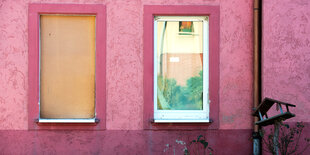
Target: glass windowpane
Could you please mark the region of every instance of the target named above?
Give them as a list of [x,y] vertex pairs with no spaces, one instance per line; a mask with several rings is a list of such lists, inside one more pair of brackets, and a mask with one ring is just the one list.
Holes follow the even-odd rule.
[[157,98],[157,110],[203,110],[203,33],[203,21],[158,21],[157,24],[157,47]]

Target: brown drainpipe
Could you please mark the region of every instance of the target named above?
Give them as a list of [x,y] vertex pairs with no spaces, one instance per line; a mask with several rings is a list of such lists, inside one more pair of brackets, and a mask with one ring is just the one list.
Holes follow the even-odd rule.
[[[254,27],[254,35],[253,39],[254,47],[254,72],[253,97],[254,109],[258,106],[261,101],[261,29],[261,10],[262,4],[261,0],[254,0],[253,15],[254,19],[253,23]],[[258,121],[258,117],[254,117],[254,122],[253,143],[253,154],[255,155],[259,155],[262,153],[261,144],[261,138],[259,134],[259,126],[254,123]]]

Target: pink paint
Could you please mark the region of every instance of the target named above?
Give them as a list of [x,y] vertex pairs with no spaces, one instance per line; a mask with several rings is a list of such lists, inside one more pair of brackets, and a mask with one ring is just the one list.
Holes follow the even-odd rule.
[[139,130],[143,129],[143,78],[143,51],[142,33],[143,35],[142,26],[142,5],[140,1],[123,1],[111,1],[107,2],[107,117],[107,130]]
[[[200,134],[199,129],[208,129],[201,132],[208,134],[208,139],[218,150],[217,154],[240,154],[240,146],[243,146],[241,154],[250,154],[252,145],[249,139],[252,126],[252,70],[252,39],[253,5],[252,1],[236,0],[225,1],[213,0],[140,0],[125,0],[121,1],[105,0],[44,0],[14,1],[2,0],[0,4],[0,128],[0,151],[9,154],[38,154],[58,152],[62,154],[90,154],[101,153],[114,154],[126,152],[132,152],[132,154],[161,154],[166,143],[171,143],[178,138],[182,139],[188,135],[192,138]],[[150,114],[147,118],[151,118],[152,112],[144,106],[144,72],[151,75],[151,70],[144,70],[144,47],[151,47],[151,41],[144,41],[143,36],[148,35],[152,36],[152,32],[144,32],[144,22],[143,15],[149,11],[144,9],[144,5],[163,5],[168,8],[172,5],[195,7],[211,6],[219,9],[219,69],[219,74],[218,109],[213,111],[218,118],[218,122],[207,126],[161,127],[161,131],[144,130],[145,112]],[[105,123],[97,124],[102,126],[86,126],[85,130],[107,129],[103,131],[65,131],[27,130],[37,128],[69,128],[50,125],[43,127],[32,122],[38,116],[37,101],[38,97],[37,74],[37,68],[27,66],[38,66],[38,56],[35,52],[38,48],[38,38],[30,36],[39,36],[35,28],[38,26],[37,15],[28,10],[28,3],[37,3],[36,6],[43,6],[39,3],[60,4],[69,3],[72,9],[47,7],[46,14],[58,10],[63,13],[78,12],[89,14],[95,13],[77,4],[94,4],[106,6],[106,24],[102,26],[102,34],[100,49],[106,51],[105,66],[103,61],[98,62],[98,66],[105,71],[97,77],[103,81],[99,87],[100,97],[106,107],[106,111],[102,106],[102,120],[106,119]],[[290,121],[301,121],[309,122],[309,103],[310,99],[309,50],[309,2],[303,0],[265,1],[263,5],[264,10],[263,33],[263,96],[270,97],[297,105],[297,107],[291,111],[298,116]],[[177,9],[166,12],[157,12],[161,14],[179,14],[183,12]],[[28,57],[32,57],[35,61],[28,61]],[[206,10],[196,9],[204,14]],[[83,129],[80,127],[71,127],[70,128]],[[214,124],[213,130],[208,130]],[[306,130],[309,134],[309,124]],[[28,40],[28,30],[30,35]],[[151,83],[145,87],[150,87]]]
[[291,1],[287,0],[281,1],[278,0],[274,1],[264,1],[263,28],[263,71],[263,96],[274,98],[286,102],[296,105],[296,108],[290,108],[291,111],[296,114],[296,117],[287,121],[291,122],[300,121],[309,122],[310,120],[309,114],[310,108],[310,39],[310,3],[307,1]]
[[227,1],[221,2],[220,9],[221,18],[220,19],[220,93],[220,129],[244,129],[253,128],[253,118],[251,116],[253,105],[253,48],[252,40],[253,36],[253,5],[252,1]]
[[[219,100],[218,96],[219,86],[219,7],[215,6],[155,6],[148,5],[144,7],[144,21],[143,30],[144,34],[143,38],[144,44],[144,86],[144,128],[149,129],[201,129],[206,128],[215,129],[219,127],[219,121],[218,117],[219,107]],[[153,72],[154,74],[153,66],[154,62],[153,53],[153,40],[154,36],[153,31],[153,19],[155,15],[200,15],[209,16],[209,35],[210,41],[209,50],[210,71],[209,69],[210,84],[210,98],[211,102],[210,105],[210,118],[213,122],[209,124],[178,124],[180,123],[160,124],[152,123],[154,110],[153,95]]]
[[[176,0],[168,1],[154,1],[150,0],[136,1],[108,1],[104,2],[95,0],[84,0],[77,2],[73,0],[65,3],[81,4],[86,3],[106,4],[107,8],[106,17],[107,22],[106,27],[107,31],[106,36],[106,74],[106,129],[111,130],[139,130],[143,129],[144,106],[143,97],[143,48],[144,44],[143,39],[143,5],[147,4],[150,5],[203,5],[220,6],[220,16],[219,57],[220,61],[219,72],[219,126],[220,129],[248,129],[252,128],[252,118],[247,116],[250,116],[252,105],[252,51],[251,53],[252,45],[252,1],[247,1],[246,3],[237,1],[186,1],[181,2]],[[0,79],[0,104],[1,102],[0,111],[1,129],[28,129],[28,112],[27,108],[28,102],[28,86],[27,76],[28,72],[27,61],[28,38],[27,27],[28,19],[27,6],[27,2],[17,2],[1,1],[0,28],[1,37],[0,47],[1,51],[0,56],[0,66],[1,70]],[[49,3],[64,3],[58,0],[50,0]],[[40,2],[39,0],[31,1],[32,2]]]
[[[28,67],[28,80],[29,85],[28,96],[28,128],[31,129],[98,129],[105,129],[105,118],[106,114],[105,111],[106,97],[105,80],[106,56],[106,13],[104,5],[81,5],[65,4],[29,4],[28,15],[28,35],[29,44]],[[47,124],[46,123],[42,124],[36,122],[39,116],[39,49],[39,22],[40,14],[77,14],[96,15],[96,106],[96,118],[100,120],[100,122],[96,124],[61,124],[57,124],[53,123]]]
[[[197,130],[195,131],[161,131],[139,130],[131,130],[127,131],[117,130],[93,131],[48,131],[50,130],[32,131],[23,130],[17,131],[0,131],[1,140],[0,143],[0,152],[6,154],[59,154],[63,155],[70,154],[105,154],[109,155],[118,154],[158,155],[184,154],[183,150],[188,143],[196,138],[200,135],[204,135],[209,143],[210,147],[215,150],[214,154],[226,155],[237,154],[251,154],[251,143],[247,140],[251,135],[251,129],[241,130],[212,130],[205,132]],[[188,147],[192,155],[198,150],[202,155],[203,150],[202,145]],[[187,143],[184,146],[181,142]],[[243,149],[239,149],[241,145]]]

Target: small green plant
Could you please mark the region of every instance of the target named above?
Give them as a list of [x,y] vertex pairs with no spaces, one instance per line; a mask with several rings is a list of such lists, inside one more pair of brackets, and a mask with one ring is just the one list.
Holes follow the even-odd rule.
[[[197,138],[197,141],[196,139],[191,141],[188,146],[188,148],[190,148],[190,152],[189,149],[186,149],[184,151],[184,155],[194,155],[205,154],[207,150],[208,153],[209,151],[209,155],[212,155],[213,150],[209,145],[209,143],[208,143],[203,135],[199,135]],[[201,150],[202,147],[200,146],[203,146],[203,153]]]
[[307,144],[303,147],[305,148],[300,149],[300,143],[302,132],[304,128],[304,124],[302,122],[298,122],[292,127],[287,124],[282,124],[284,123],[280,122],[280,133],[278,136],[277,140],[275,142],[274,136],[275,138],[274,129],[271,128],[269,134],[266,134],[266,131],[263,129],[261,129],[260,133],[263,139],[262,140],[263,143],[266,147],[266,149],[263,148],[264,151],[271,153],[274,155],[280,154],[283,155],[301,154],[306,151],[306,150],[310,145],[310,138],[304,138],[304,142]]

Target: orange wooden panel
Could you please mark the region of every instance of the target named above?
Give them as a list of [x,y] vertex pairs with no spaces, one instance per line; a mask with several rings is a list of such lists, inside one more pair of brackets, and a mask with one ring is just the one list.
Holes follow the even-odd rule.
[[40,79],[40,118],[95,118],[95,16],[77,16],[55,15],[41,15],[40,20],[40,40],[41,44]]

